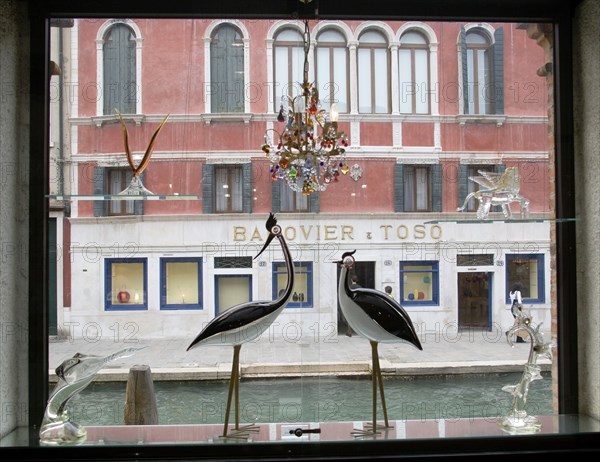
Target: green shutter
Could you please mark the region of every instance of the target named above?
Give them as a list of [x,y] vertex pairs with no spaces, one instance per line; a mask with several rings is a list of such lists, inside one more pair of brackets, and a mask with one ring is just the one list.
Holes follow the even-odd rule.
[[494,80],[493,84],[494,90],[495,114],[504,114],[504,31],[502,27],[499,27],[494,33],[495,42],[493,46],[492,57],[493,55],[493,76]]
[[395,165],[394,180],[394,212],[404,212],[404,165],[398,163]]
[[117,108],[121,113],[130,114],[135,113],[137,96],[136,87],[136,44],[133,32],[128,26],[121,24],[115,24],[108,32],[105,37],[105,42],[103,47],[104,87],[103,97],[104,101],[104,115],[114,115]]
[[244,72],[243,47],[239,45],[241,41],[241,36],[235,28],[229,25],[224,25],[219,28],[211,42],[211,109],[213,113],[236,112],[243,112],[244,106]]
[[210,164],[203,164],[202,187],[203,213],[208,214],[214,213],[214,165]]
[[464,114],[468,114],[468,103],[469,99],[468,82],[468,73],[467,56],[466,33],[464,26],[461,26],[459,37],[460,45],[461,56],[462,72],[462,94],[464,105]]
[[252,179],[252,163],[246,163],[242,165],[242,213],[252,213],[253,186]]
[[459,207],[462,205],[467,195],[469,178],[468,180],[468,166],[465,164],[460,164],[458,171],[458,203]]
[[431,167],[432,194],[432,212],[442,212],[442,168],[440,164],[436,164]]
[[[106,193],[105,188],[105,184],[106,168],[102,167],[96,166],[93,171],[93,195],[103,195]],[[107,215],[107,201],[102,200],[94,201],[93,209],[93,213],[95,217],[101,217]]]

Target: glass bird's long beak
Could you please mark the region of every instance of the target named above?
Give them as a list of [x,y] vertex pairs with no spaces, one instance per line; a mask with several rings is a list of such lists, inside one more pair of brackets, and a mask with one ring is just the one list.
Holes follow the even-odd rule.
[[274,238],[275,236],[275,234],[270,233],[263,247],[260,251],[254,258],[255,259],[257,259],[264,251],[269,245]]

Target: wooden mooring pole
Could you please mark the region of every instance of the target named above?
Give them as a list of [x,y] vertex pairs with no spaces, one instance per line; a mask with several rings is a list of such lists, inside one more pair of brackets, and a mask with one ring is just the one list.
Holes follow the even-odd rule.
[[126,391],[126,400],[124,410],[124,423],[127,425],[154,425],[158,424],[158,416],[157,405],[151,370],[148,365],[136,365],[131,367],[129,372]]

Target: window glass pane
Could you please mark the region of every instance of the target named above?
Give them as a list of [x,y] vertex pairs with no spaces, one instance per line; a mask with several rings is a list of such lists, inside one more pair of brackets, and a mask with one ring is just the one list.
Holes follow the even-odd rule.
[[198,304],[198,262],[171,262],[166,264],[166,286],[167,304]]
[[374,75],[375,99],[376,103],[375,108],[375,113],[384,113],[388,112],[388,73],[387,71],[388,67],[387,50],[378,49],[374,50],[375,56],[374,68],[378,70]]
[[365,49],[357,49],[358,57],[358,90],[359,112],[364,113],[371,112],[372,99],[371,94],[371,77],[372,73],[371,66],[371,50]]
[[[343,171],[322,191],[307,195],[294,191],[270,171],[273,152],[260,151],[266,129],[273,141],[285,143],[286,111],[277,119],[282,94],[298,94],[305,59],[299,21],[235,20],[230,46],[240,52],[241,29],[246,35],[252,81],[246,87],[251,114],[210,114],[233,110],[227,93],[227,108],[203,100],[203,85],[235,80],[232,75],[211,77],[206,62],[214,33],[221,42],[222,19],[171,18],[167,22],[135,17],[129,24],[142,32],[144,61],[138,86],[144,97],[143,117],[127,117],[131,147],[137,162],[165,114],[172,114],[156,141],[143,183],[157,195],[129,201],[106,201],[101,194],[122,192],[132,175],[122,151],[122,135],[117,119],[96,116],[96,103],[80,96],[63,119],[66,158],[58,159],[60,136],[52,134],[51,169],[64,165],[64,191],[87,197],[51,202],[52,214],[62,216],[56,242],[64,247],[63,258],[57,258],[57,323],[97,323],[108,327],[126,321],[140,327],[139,340],[182,342],[181,355],[173,355],[173,368],[203,326],[232,307],[255,299],[263,309],[278,297],[288,281],[280,239],[272,239],[259,258],[255,258],[270,237],[265,222],[272,211],[292,254],[295,278],[290,300],[263,338],[244,348],[240,366],[242,383],[256,379],[248,376],[276,359],[277,364],[260,370],[298,371],[300,388],[307,384],[306,371],[323,371],[350,351],[343,346],[359,344],[338,314],[339,290],[336,262],[344,252],[357,249],[355,271],[363,287],[382,291],[388,284],[419,330],[419,337],[459,334],[474,326],[497,341],[498,354],[511,354],[504,333],[513,323],[504,302],[512,284],[521,283],[526,303],[548,332],[555,326],[553,240],[555,184],[548,98],[552,76],[537,75],[550,55],[518,24],[504,23],[504,53],[478,35],[465,52],[464,22],[426,23],[427,36],[411,31],[396,42],[407,23],[397,20],[381,20],[386,35],[371,30],[349,45],[338,31],[328,30],[314,39],[308,79],[315,71],[323,110],[334,96],[340,115],[338,127],[349,139]],[[470,179],[480,169],[498,173],[513,166],[520,172],[518,196],[528,199],[529,217],[521,216],[519,204],[511,203],[512,217],[506,217],[499,206],[493,206],[488,219],[477,216],[478,198],[472,199],[464,213],[456,210],[468,194],[486,188],[494,192],[503,185],[482,185]],[[72,85],[96,81],[99,31],[111,28],[110,20],[78,21],[69,38],[67,71]],[[228,373],[231,369],[230,345],[194,352],[184,363]],[[495,115],[485,86],[497,76],[493,55],[505,55],[504,79],[506,83],[505,114]],[[463,323],[461,302],[466,300],[482,313],[474,324]],[[352,41],[363,24],[353,19],[338,21]],[[217,394],[202,395],[224,408],[228,389],[217,387]],[[348,420],[338,408],[316,419],[331,422]],[[185,409],[187,423],[202,425],[201,415]],[[298,334],[298,349],[291,348],[288,327]],[[370,401],[370,386],[365,386],[367,399],[359,392],[353,402]],[[480,283],[476,305],[470,287]],[[302,158],[307,145],[291,147]],[[273,389],[273,399],[285,399],[285,393]],[[390,370],[404,370],[388,357]],[[318,132],[320,113],[310,120]],[[291,159],[281,158],[275,162],[281,169]],[[106,313],[130,308],[141,313]],[[174,193],[195,195],[193,199],[176,198]],[[349,420],[364,421],[364,410]],[[310,20],[310,28],[330,23]],[[104,266],[106,256],[115,256],[108,268]],[[366,340],[365,362],[372,360]],[[462,90],[468,88],[466,109]],[[401,101],[389,101],[392,91]],[[61,112],[53,100],[53,115]],[[395,37],[389,48],[385,37]],[[394,413],[395,422],[405,418]]]
[[[333,53],[334,73],[335,77],[332,81],[331,84],[333,91],[333,102],[337,105],[337,110],[341,113],[345,113],[349,112],[348,98],[347,69],[347,53],[346,49],[334,48]],[[328,107],[323,107],[327,110],[328,110]]]
[[429,100],[428,67],[428,54],[426,50],[414,50],[415,60],[415,82],[417,90],[416,93],[416,113],[421,114],[425,114],[429,112]]
[[400,100],[400,113],[413,113],[413,96],[416,90],[415,83],[412,78],[413,72],[412,65],[411,50],[407,49],[399,49],[399,78]]
[[112,304],[139,303],[144,303],[143,296],[144,292],[143,287],[143,263],[112,263]]
[[251,287],[251,277],[246,275],[242,275],[238,276],[216,276],[217,301],[217,312],[221,313],[239,304],[250,301]]
[[275,108],[277,111],[282,103],[282,97],[288,94],[289,88],[288,82],[290,81],[289,75],[288,58],[288,49],[281,47],[275,47],[274,51],[275,57],[275,82],[274,86],[275,96]]

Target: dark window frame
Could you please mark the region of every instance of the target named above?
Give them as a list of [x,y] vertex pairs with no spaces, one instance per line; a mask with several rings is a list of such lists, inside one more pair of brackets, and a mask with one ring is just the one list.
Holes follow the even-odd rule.
[[[160,310],[203,310],[203,286],[202,257],[160,257]],[[198,271],[197,277],[198,303],[193,304],[177,303],[167,303],[167,263],[197,263]]]
[[[573,136],[573,78],[571,71],[573,21],[575,10],[573,3],[548,0],[505,0],[482,3],[476,0],[466,0],[453,5],[435,0],[424,0],[407,4],[387,3],[374,13],[372,5],[364,3],[346,7],[345,14],[366,17],[404,20],[408,17],[448,20],[463,18],[481,21],[549,22],[553,27],[556,85],[555,113],[556,117],[555,165],[557,178],[556,223],[557,318],[558,336],[561,346],[556,362],[559,373],[558,405],[560,414],[578,414],[577,292],[576,257],[572,245],[575,240],[575,224],[571,218],[575,216]],[[52,0],[39,4],[31,5],[29,23],[31,53],[30,112],[30,164],[39,166],[29,171],[29,283],[28,298],[29,316],[28,329],[29,357],[36,359],[28,363],[28,416],[34,430],[30,435],[32,442],[37,441],[35,424],[43,414],[48,394],[48,343],[46,290],[47,284],[47,226],[48,204],[46,197],[48,185],[48,113],[46,105],[49,96],[47,73],[48,22],[51,17],[147,16],[170,17],[174,15],[274,17],[290,17],[289,2],[239,3],[234,11],[222,2],[203,3],[201,12],[179,4],[167,4],[152,0],[133,4],[118,2],[100,4],[63,0]],[[579,454],[598,454],[597,431],[582,432],[577,422],[560,420],[560,433],[501,437],[494,436],[468,440],[468,446],[463,438],[442,438],[425,448],[424,440],[408,441],[378,441],[375,445],[338,442],[330,444],[302,445],[302,456],[317,458],[327,456],[342,461],[352,456],[366,460],[393,456],[406,451],[423,455],[423,460],[437,460],[444,456],[457,459],[475,454],[549,455],[557,449],[577,450]],[[104,457],[108,459],[119,457],[132,460],[149,459],[162,455],[172,457],[173,446],[157,447],[131,446],[109,447],[45,448],[33,447],[2,448],[4,455],[21,459],[28,456],[75,458]],[[239,451],[243,448],[260,457],[262,450],[255,445],[240,445],[217,445],[202,448],[206,457],[239,457]],[[287,460],[294,451],[294,444],[269,444],[272,460]],[[182,458],[198,457],[198,445],[177,445],[178,456]],[[314,14],[298,2],[303,14]]]
[[545,255],[540,253],[541,254],[505,254],[505,276],[507,292],[505,300],[507,304],[511,304],[509,293],[511,289],[510,277],[509,273],[510,269],[510,263],[516,260],[537,260],[537,275],[536,275],[538,291],[538,297],[531,297],[528,291],[522,291],[522,298],[523,304],[528,304],[545,303],[545,273]]
[[[408,307],[431,306],[439,306],[440,294],[439,265],[440,267],[439,261],[401,261],[399,268],[399,299],[401,304]],[[408,273],[431,273],[429,284],[432,285],[432,300],[425,300],[411,299],[407,296],[405,300],[404,293],[404,289],[403,276]],[[431,267],[431,269],[415,270],[405,270],[406,266],[416,266]]]
[[[313,299],[314,295],[314,282],[313,284],[314,275],[313,262],[307,261],[298,261],[294,263],[294,269],[295,275],[303,274],[307,274],[307,292],[305,300],[294,300],[293,294],[292,297],[286,306],[286,308],[313,308],[314,304]],[[274,300],[279,296],[278,292],[283,289],[278,287],[277,276],[279,274],[287,273],[286,264],[285,262],[273,262],[272,267],[272,296]],[[307,268],[303,270],[299,268]]]
[[[148,258],[144,257],[137,257],[133,258],[104,258],[104,307],[105,311],[147,311],[149,302],[148,299]],[[112,304],[112,265],[117,264],[141,264],[143,265],[143,284],[142,303],[120,304]]]

